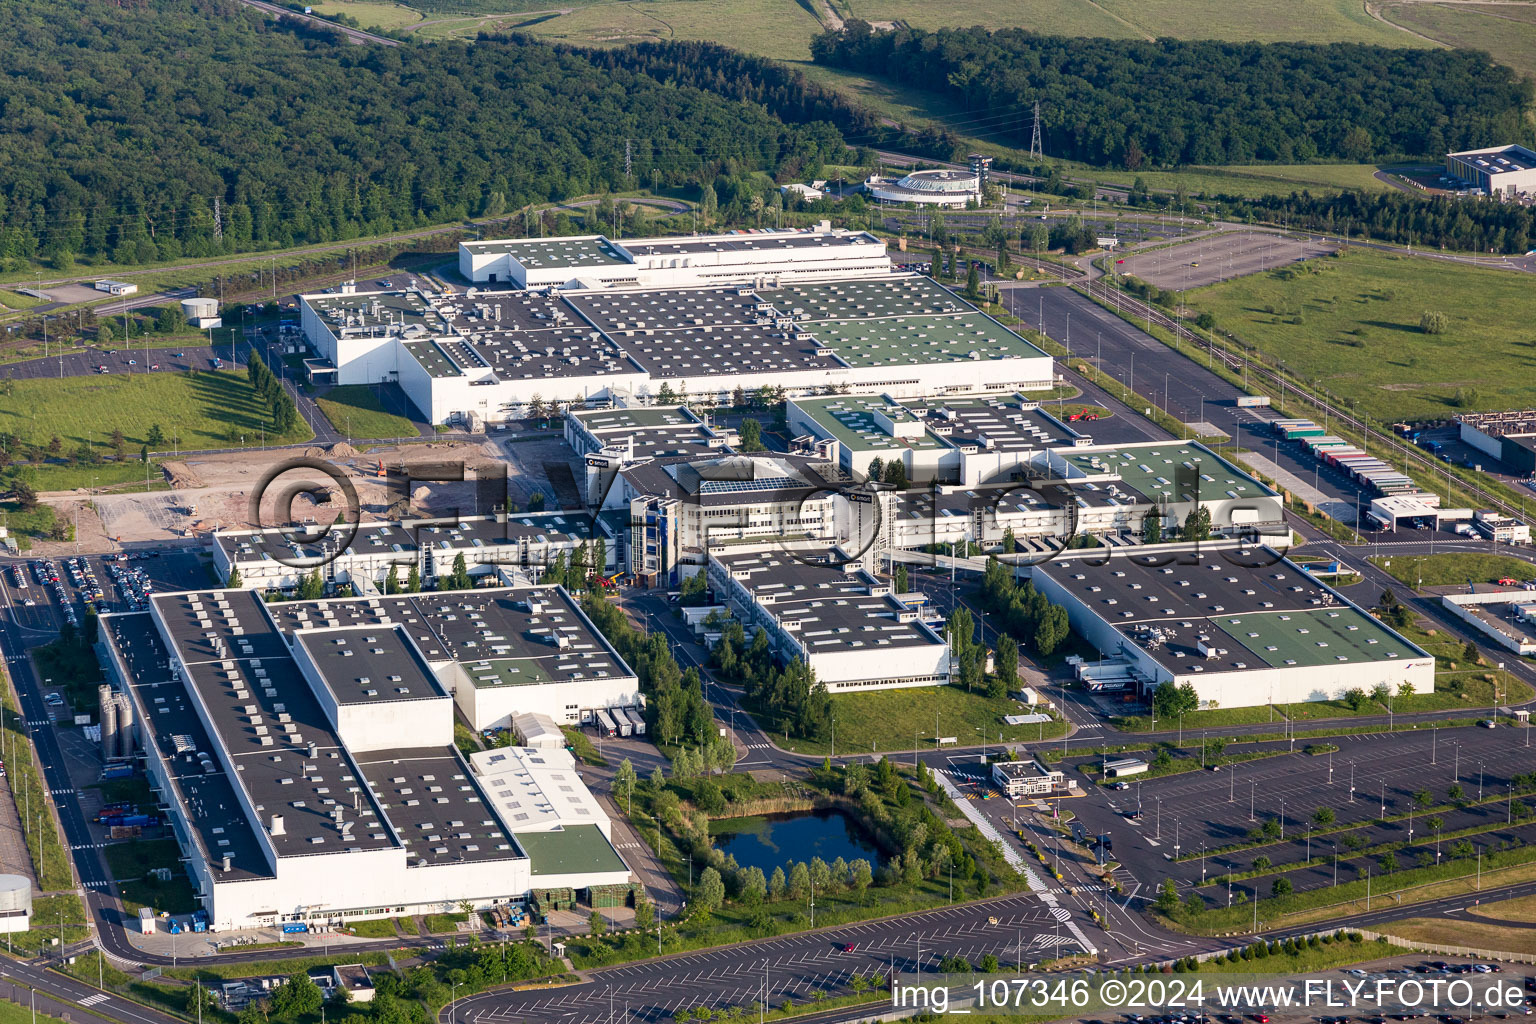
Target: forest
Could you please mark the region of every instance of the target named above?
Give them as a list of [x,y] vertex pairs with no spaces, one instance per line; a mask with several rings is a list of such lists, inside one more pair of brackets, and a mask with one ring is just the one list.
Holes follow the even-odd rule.
[[989,137],[1024,149],[1030,144],[1032,104],[1040,103],[1044,152],[1051,157],[1130,169],[1339,159],[1357,162],[1402,157],[1441,159],[1447,151],[1508,142],[1531,142],[1532,130],[1523,115],[1532,102],[1532,85],[1479,51],[1397,48],[1364,45],[1074,38],[1041,35],[1018,29],[873,30],[867,22],[851,19],[841,31],[822,33],[811,44],[816,63],[878,76],[941,95],[992,125]]
[[[87,0],[13,0],[0,36],[0,106],[7,130],[0,134],[0,260],[41,257],[64,269],[77,257],[137,263],[351,238],[516,209],[525,204],[623,188],[689,185],[726,173],[806,174],[847,155],[840,133],[828,123],[790,125],[761,106],[626,67],[616,60],[515,36],[393,47],[356,46],[340,41],[332,29],[268,18],[231,0],[163,0],[153,5]],[[630,144],[631,174],[625,175],[626,141]]]

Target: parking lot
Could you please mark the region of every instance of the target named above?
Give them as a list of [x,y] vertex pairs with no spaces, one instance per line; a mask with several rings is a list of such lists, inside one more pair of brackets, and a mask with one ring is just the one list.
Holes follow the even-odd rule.
[[1230,232],[1205,236],[1177,245],[1127,257],[1117,262],[1116,269],[1162,289],[1189,290],[1330,253],[1336,248],[1328,243],[1297,240],[1266,232]]
[[[1087,796],[1071,801],[1071,809],[1093,834],[1109,834],[1127,886],[1149,897],[1166,876],[1174,878],[1182,891],[1197,887],[1212,906],[1227,906],[1227,889],[1213,881],[1226,873],[1256,870],[1255,859],[1264,856],[1276,869],[1236,883],[1243,890],[1267,895],[1275,878],[1283,874],[1298,891],[1335,884],[1334,854],[1338,857],[1338,883],[1355,880],[1367,862],[1379,874],[1382,854],[1362,854],[1383,843],[1405,844],[1392,852],[1403,869],[1450,858],[1452,841],[1441,838],[1466,829],[1486,830],[1467,838],[1478,847],[1536,839],[1536,818],[1522,822],[1509,789],[1512,777],[1536,768],[1536,753],[1523,729],[1466,727],[1337,737],[1335,753],[1308,754],[1305,747],[1320,740],[1296,740],[1294,753],[1160,778],[1132,777],[1123,789],[1101,787],[1080,771],[1099,759],[1072,760]],[[1251,832],[1283,817],[1283,836],[1262,846],[1179,861],[1183,857],[1250,842]],[[1289,742],[1229,745],[1227,753],[1259,749],[1290,751]],[[1285,864],[1304,864],[1310,856],[1323,862],[1283,872]],[[1189,749],[1198,750],[1200,736],[1185,736]],[[1412,820],[1378,822],[1412,812]]]

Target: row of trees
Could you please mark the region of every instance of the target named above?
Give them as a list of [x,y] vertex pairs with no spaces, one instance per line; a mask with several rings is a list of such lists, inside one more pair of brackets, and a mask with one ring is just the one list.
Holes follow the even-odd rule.
[[247,372],[248,379],[258,396],[269,408],[273,432],[280,435],[294,430],[299,424],[299,415],[293,399],[283,388],[280,382],[254,350],[249,353]]
[[1401,244],[1466,251],[1523,254],[1536,244],[1536,209],[1513,202],[1425,196],[1388,190],[1379,193],[1361,190],[1313,196],[1309,191],[1250,199],[1221,196],[1225,216],[1284,223],[1292,227]]
[[1442,159],[1444,152],[1480,145],[1490,138],[1529,142],[1533,135],[1522,114],[1532,99],[1532,85],[1479,51],[1402,49],[1347,43],[1325,44],[1083,38],[1041,35],[1022,29],[873,30],[867,22],[851,18],[842,28],[813,38],[811,49],[816,63],[880,76],[941,95],[971,110],[1014,110],[1019,113],[1007,131],[1021,148],[1027,144],[1033,121],[1026,114],[1039,101],[1044,149],[1055,157],[1129,168],[1306,161],[1321,157],[1359,162],[1404,154]]

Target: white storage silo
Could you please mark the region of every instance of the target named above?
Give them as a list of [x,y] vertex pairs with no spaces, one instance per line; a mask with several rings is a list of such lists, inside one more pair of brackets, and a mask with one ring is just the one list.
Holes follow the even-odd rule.
[[29,930],[32,913],[32,885],[30,879],[24,876],[12,874],[0,874],[0,932],[23,932]]

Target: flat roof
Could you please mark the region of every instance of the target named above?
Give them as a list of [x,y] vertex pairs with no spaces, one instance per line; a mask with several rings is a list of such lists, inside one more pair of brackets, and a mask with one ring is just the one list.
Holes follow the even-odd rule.
[[862,367],[908,362],[926,363],[981,359],[1046,357],[1041,350],[924,275],[895,275],[876,279],[788,285],[764,294],[779,312],[790,316],[851,366]]
[[832,231],[828,232],[782,231],[766,231],[758,233],[747,232],[701,236],[684,236],[623,240],[619,244],[636,258],[657,256],[684,255],[714,252],[755,252],[857,245],[880,245],[879,239],[866,232]]
[[[968,451],[1029,451],[1076,442],[1080,435],[1056,420],[1037,403],[1018,395],[1002,398],[941,399],[896,401],[887,396],[852,395],[797,399],[794,403],[846,449],[859,452],[909,449],[923,451],[952,447]],[[922,433],[911,437],[892,437],[877,421],[876,412],[896,422],[922,426]]]
[[[839,557],[833,550],[797,551],[794,556],[779,548],[769,551],[741,552],[714,550],[710,555],[761,604],[780,620],[799,622],[795,635],[811,655],[869,648],[944,646],[945,641],[913,616],[901,622],[901,614],[907,611],[889,592],[889,584],[875,579],[853,563],[838,564]],[[827,564],[812,564],[803,559],[828,558]],[[878,595],[870,592],[876,588],[886,591]]]
[[[236,796],[235,785],[216,756],[216,748],[191,701],[186,685],[170,676],[168,669],[169,654],[148,611],[132,613],[113,613],[102,617],[103,637],[121,656],[129,672],[128,686],[138,706],[137,716],[155,752],[164,760],[178,799],[188,809],[187,820],[218,878],[231,880],[272,876],[252,824]],[[211,772],[197,755],[204,752],[214,756]],[[231,871],[223,873],[220,860],[224,856],[231,857]]]
[[[1168,669],[1178,674],[1294,667],[1315,668],[1342,662],[1380,662],[1431,657],[1292,563],[1268,549],[1217,548],[1171,556],[1101,552],[1090,560],[1064,556],[1031,569],[1048,577]],[[1214,654],[1208,656],[1197,649],[1202,640]],[[1260,567],[1246,568],[1235,561]]]
[[730,505],[789,500],[831,490],[831,486],[813,466],[814,460],[795,456],[757,453],[750,454],[713,455],[709,457],[657,460],[631,465],[620,471],[634,492],[665,498],[690,498],[703,505]]
[[896,438],[887,433],[877,421],[876,412],[896,421],[915,426],[922,420],[910,408],[884,396],[842,395],[829,397],[794,399],[795,405],[806,412],[845,448],[856,452],[912,449],[924,451],[948,448],[949,444],[925,429],[911,438]]
[[[416,553],[423,547],[439,550],[465,550],[484,564],[516,559],[521,543],[578,543],[596,537],[593,517],[581,512],[559,511],[553,512],[454,518],[441,518],[360,524],[347,550],[354,555],[389,552],[399,555],[402,566],[416,563]],[[302,566],[307,561],[316,564],[333,553],[323,537],[316,543],[301,543],[302,535],[284,527],[265,530],[215,532],[214,542],[233,563],[244,565],[283,558]]]
[[[1270,496],[1273,491],[1207,447],[1194,442],[1169,441],[1115,446],[1063,449],[1055,454],[1070,467],[1071,472],[1085,476],[1116,475],[1125,487],[1155,502],[1195,500],[1197,478],[1199,496],[1205,500]],[[1190,484],[1180,489],[1179,482],[1181,471]]]
[[487,292],[427,296],[419,292],[305,296],[332,332],[340,336],[392,336],[434,378],[472,377],[475,383],[645,373],[661,379],[1012,358],[1045,358],[1045,353],[923,275],[884,275],[873,278],[755,290],[745,287],[565,291],[550,295],[525,291]]
[[564,825],[592,824],[606,826],[610,819],[592,793],[583,785],[575,757],[562,746],[539,748],[508,746],[473,753],[470,759],[484,789],[513,831],[545,830]]
[[1512,173],[1531,170],[1536,167],[1536,152],[1516,143],[1508,145],[1448,154],[1448,158],[1467,162],[1490,174]]
[[346,628],[305,630],[295,633],[295,642],[306,651],[338,705],[368,704],[446,699],[447,695],[403,627],[358,626]]
[[1075,443],[1081,435],[1055,418],[1043,404],[1019,395],[1003,398],[944,398],[905,402],[906,407],[923,411],[925,425],[933,432],[958,446],[972,446],[989,451],[1024,451],[1056,445]]
[[[154,595],[150,601],[163,620],[192,691],[203,705],[246,793],[279,856],[301,856],[350,849],[384,849],[398,845],[378,816],[378,808],[356,778],[354,765],[256,593],[229,589]],[[283,835],[271,835],[271,818],[278,814],[284,819]],[[338,808],[351,827],[344,832],[336,816]]]
[[524,856],[516,840],[507,834],[458,749],[451,746],[373,751],[359,757],[358,764],[370,790],[398,834],[413,867],[462,862],[515,859]]
[[623,264],[631,261],[606,237],[593,235],[540,238],[531,238],[466,242],[460,243],[473,253],[505,253],[528,270],[555,269]]
[[396,624],[409,635],[429,663],[455,661],[476,687],[576,681],[587,678],[632,677],[633,672],[589,622],[562,587],[543,586],[483,589],[363,598],[344,598],[310,602],[286,602],[273,606],[274,615],[285,633],[305,629]]
[[536,879],[542,876],[620,872],[628,871],[628,867],[596,825],[567,825],[555,830],[520,832],[516,838],[530,856],[532,876]]

